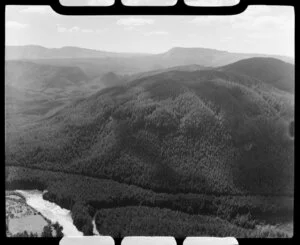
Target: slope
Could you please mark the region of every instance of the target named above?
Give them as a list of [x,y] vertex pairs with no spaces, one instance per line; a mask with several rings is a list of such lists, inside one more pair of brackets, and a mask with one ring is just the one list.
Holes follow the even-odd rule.
[[59,107],[72,100],[80,96],[85,92],[82,87],[88,79],[84,72],[79,67],[62,67],[47,65],[42,65],[27,61],[5,61],[5,116],[6,130],[17,130],[16,127],[23,126],[27,123],[31,123],[38,119],[52,110]]
[[19,89],[24,88],[24,89],[41,90],[49,88],[61,88],[65,86],[72,85],[78,85],[82,81],[87,80],[87,77],[81,69],[77,67],[62,67],[47,65],[37,64],[32,62],[26,61],[5,61],[5,84],[8,84]]
[[274,58],[270,58],[254,57],[256,58],[245,59],[229,65],[220,68],[220,70],[235,72],[256,78],[277,88],[283,90],[287,92],[294,93],[295,80],[294,79],[294,65],[290,64]]
[[6,148],[6,164],[20,164],[24,166],[38,166],[42,168],[69,171],[117,180],[129,184],[133,184],[156,191],[173,192],[188,192],[218,194],[292,194],[293,190],[294,141],[289,135],[290,122],[293,121],[294,111],[290,97],[285,93],[263,82],[247,76],[229,72],[214,70],[204,70],[202,71],[171,71],[137,79],[126,85],[108,88],[73,103],[44,120],[18,134],[12,134],[7,137]]

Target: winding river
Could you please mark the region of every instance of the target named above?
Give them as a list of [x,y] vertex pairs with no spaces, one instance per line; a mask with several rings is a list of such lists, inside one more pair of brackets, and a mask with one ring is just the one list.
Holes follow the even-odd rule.
[[32,207],[38,211],[44,216],[54,223],[57,222],[63,227],[62,233],[66,236],[83,236],[83,233],[78,230],[77,229],[73,223],[70,210],[69,210],[62,208],[56,204],[43,199],[43,193],[42,191],[34,190],[16,190],[16,191],[24,196],[28,205]]

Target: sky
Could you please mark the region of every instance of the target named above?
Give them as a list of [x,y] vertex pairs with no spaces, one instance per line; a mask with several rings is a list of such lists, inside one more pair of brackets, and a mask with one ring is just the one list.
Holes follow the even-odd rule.
[[[162,53],[174,47],[197,47],[210,48],[232,52],[282,55],[294,57],[294,8],[290,6],[250,6],[241,14],[229,16],[123,16],[66,16],[57,14],[50,6],[15,6],[6,6],[6,45],[39,45],[50,48],[57,48],[65,46],[74,46],[107,51],[145,53]],[[76,0],[82,3],[94,5],[98,3],[111,0]],[[136,3],[148,0],[122,0]],[[197,0],[188,0],[195,3]],[[208,0],[202,0],[202,4]],[[215,0],[216,4],[221,1]],[[60,0],[66,2],[71,0]],[[174,0],[164,0],[169,2]]]

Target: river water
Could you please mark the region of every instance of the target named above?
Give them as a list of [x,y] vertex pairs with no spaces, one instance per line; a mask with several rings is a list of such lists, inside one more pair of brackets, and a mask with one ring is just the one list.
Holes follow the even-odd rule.
[[28,205],[32,207],[38,211],[44,216],[54,223],[57,222],[63,227],[62,233],[66,236],[83,236],[83,233],[78,230],[77,229],[73,223],[70,210],[65,209],[54,203],[43,199],[43,193],[42,191],[34,190],[16,190],[16,191],[24,196]]
[[95,222],[95,218],[94,216],[93,223],[93,231],[94,235],[96,235],[100,236],[101,234],[97,231]]

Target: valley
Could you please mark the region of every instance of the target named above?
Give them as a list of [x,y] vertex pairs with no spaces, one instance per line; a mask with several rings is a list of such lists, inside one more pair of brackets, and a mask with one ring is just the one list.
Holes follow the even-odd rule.
[[[71,209],[72,217],[77,228],[83,231],[86,236],[95,234],[95,223],[99,233],[103,235],[111,235],[117,237],[138,232],[139,223],[155,217],[151,222],[153,228],[145,228],[142,234],[163,234],[172,230],[174,237],[184,236],[185,229],[191,229],[190,234],[200,234],[227,236],[233,235],[243,237],[290,237],[293,227],[286,228],[285,224],[293,219],[293,206],[294,198],[290,196],[218,195],[210,195],[186,193],[169,194],[165,193],[158,193],[132,185],[128,185],[107,179],[101,179],[75,174],[18,167],[6,167],[7,178],[6,183],[6,189],[13,189],[19,187],[30,190],[34,189],[49,190],[42,195],[45,200],[56,203],[64,209]],[[196,219],[206,219],[205,225],[196,225]],[[185,219],[192,226],[183,228],[181,223]],[[126,231],[123,225],[130,223],[134,228]],[[115,210],[119,219],[114,217]],[[271,220],[272,214],[277,214]],[[273,226],[280,226],[274,230]],[[174,216],[171,220],[168,215]],[[111,215],[106,217],[108,211]],[[162,221],[165,226],[160,226]],[[211,228],[206,228],[206,223]],[[181,215],[186,216],[183,220]],[[96,222],[92,220],[96,217]]]
[[98,234],[119,237],[137,234],[146,235],[171,235],[176,237],[195,236],[276,237],[291,237],[293,233],[294,187],[294,65],[286,62],[288,58],[245,55],[207,49],[193,49],[175,48],[165,53],[157,55],[101,53],[84,50],[77,51],[74,60],[70,56],[69,49],[65,49],[63,56],[59,57],[57,50],[38,49],[29,60],[29,51],[10,53],[14,60],[6,59],[5,90],[5,148],[6,190],[47,190],[42,196],[43,200],[54,203],[69,211],[76,229],[86,235]]

